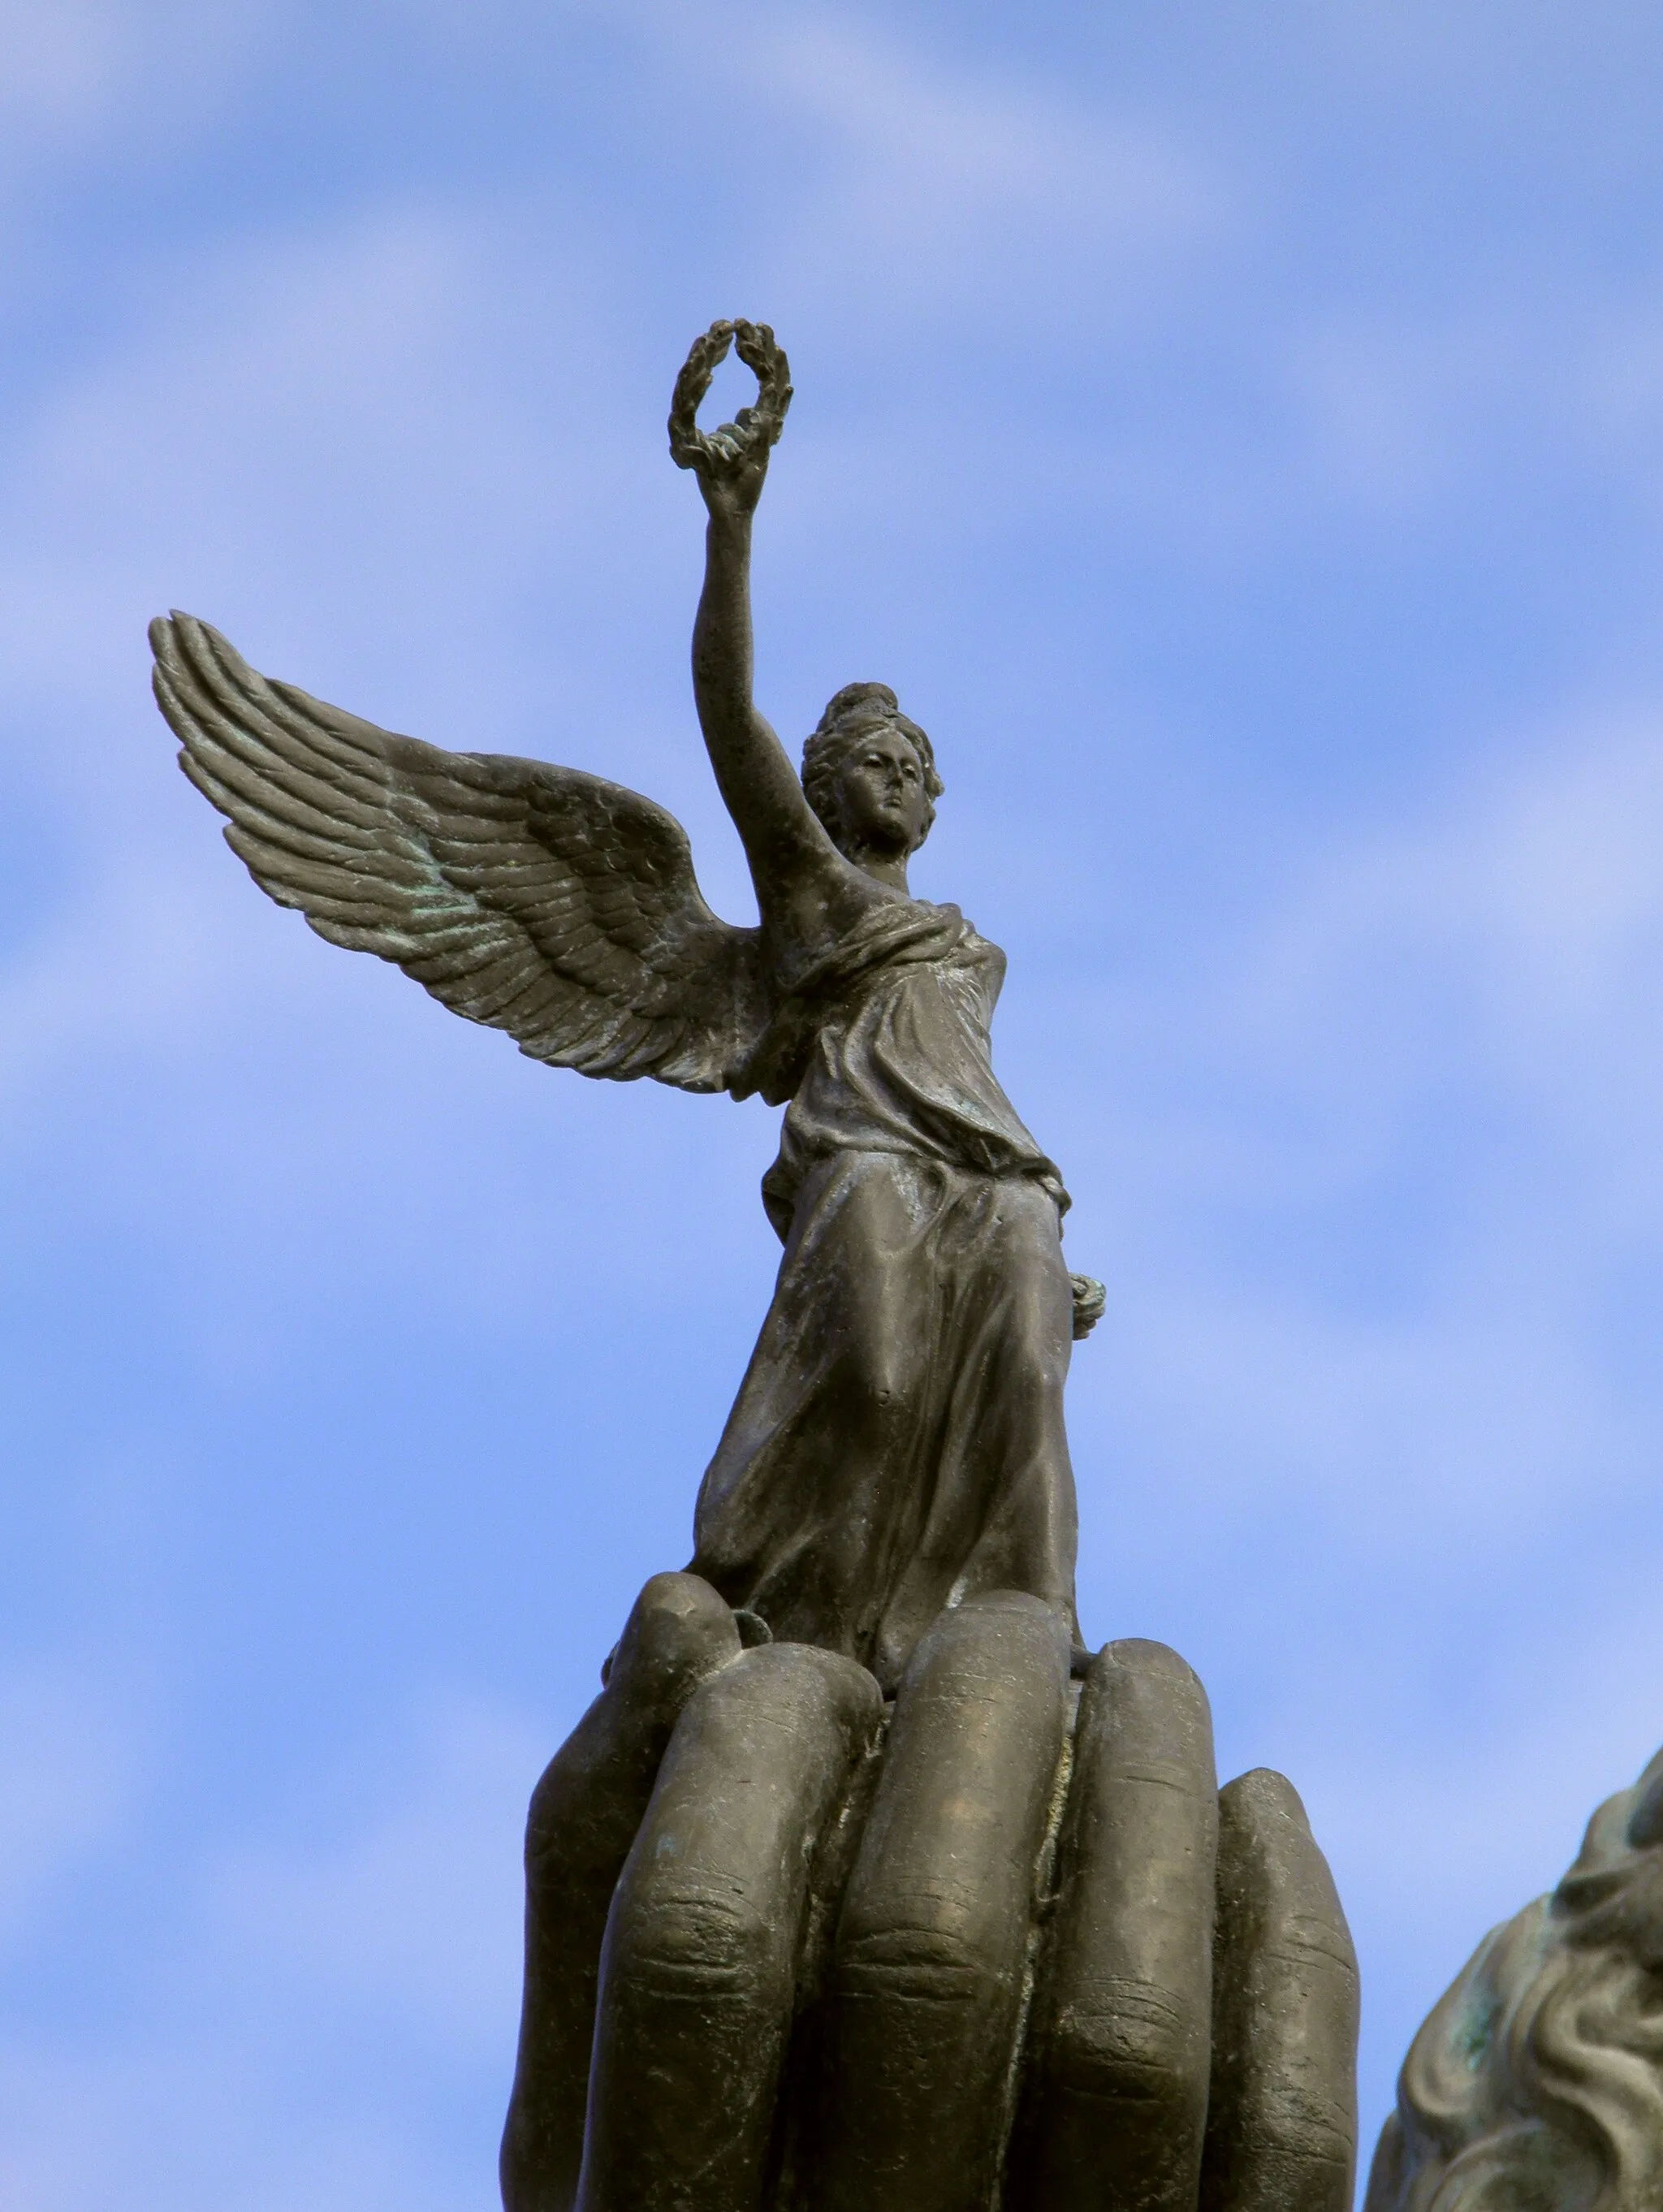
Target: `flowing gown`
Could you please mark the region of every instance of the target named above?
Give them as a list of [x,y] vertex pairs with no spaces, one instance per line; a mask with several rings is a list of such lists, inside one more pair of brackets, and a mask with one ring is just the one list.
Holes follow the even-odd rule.
[[919,1638],[942,1608],[991,1589],[1020,1589],[1056,1604],[1073,1631],[1077,1511],[1061,1402],[1071,1345],[1071,1291],[1059,1243],[1067,1193],[992,1076],[988,1030],[1005,961],[953,908],[907,900],[877,905],[789,992],[755,1056],[745,1085],[787,1105],[778,1158],[763,1180],[764,1205],[786,1247],[773,1302],[695,1508],[694,1572],[766,1621],[776,1638],[810,1643],[852,1656],[892,1688]]

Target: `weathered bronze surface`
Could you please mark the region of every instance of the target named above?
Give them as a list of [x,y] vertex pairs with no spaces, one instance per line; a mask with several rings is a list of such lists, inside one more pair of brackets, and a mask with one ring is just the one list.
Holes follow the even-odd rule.
[[1663,1751],[1631,1787],[1606,1800],[1592,1816],[1579,1857],[1554,1891],[1490,1933],[1417,2033],[1401,2072],[1397,2111],[1384,2127],[1373,2164],[1364,2212],[1654,2212],[1663,2204]]
[[[1355,2147],[1356,1971],[1340,1905],[1291,1787],[1260,1771],[1217,1790],[1206,1697],[1183,1661],[1152,1643],[1082,1650],[1073,1602],[1077,1507],[1061,1408],[1071,1345],[1102,1313],[1102,1286],[1066,1272],[1059,1243],[1066,1191],[992,1076],[988,1030],[1004,962],[955,908],[913,899],[906,873],[943,791],[931,742],[881,684],[844,686],[805,743],[801,778],[751,699],[751,523],[791,396],[786,358],[765,326],[722,321],[695,343],[676,387],[670,441],[707,507],[707,572],[693,639],[694,695],[713,769],[749,857],[760,923],[736,929],[704,905],[683,832],[650,801],[572,769],[441,750],[385,732],[253,672],[215,631],[182,614],[153,626],[156,692],[192,781],[229,819],[227,838],[263,887],[331,941],[393,961],[456,1012],[501,1028],[548,1064],[786,1104],[780,1152],[762,1196],[786,1249],[771,1310],[697,1501],[691,1566],[647,1584],[587,1714],[537,1787],[527,1830],[525,1978],[519,2062],[501,2164],[507,2212],[1346,2212]],[[758,375],[757,405],[707,434],[695,410],[731,343]]]
[[1025,1593],[981,1595],[942,1613],[916,1647],[891,1704],[852,1662],[804,1645],[743,1650],[731,1614],[698,1577],[666,1574],[642,1592],[598,1700],[537,1787],[527,1834],[526,1989],[519,2058],[501,2164],[507,2212],[979,2212],[999,2203],[1026,2212],[1349,2212],[1354,2162],[1356,1974],[1345,1921],[1296,1794],[1281,1777],[1258,1771],[1217,1791],[1207,1698],[1190,1668],[1159,1644],[1110,1644],[1077,1685],[1058,1613]]
[[[844,686],[805,744],[801,780],[752,699],[749,560],[752,520],[791,395],[786,357],[765,326],[719,322],[695,347],[676,386],[671,453],[695,474],[708,511],[707,573],[692,644],[696,708],[720,791],[745,844],[761,926],[733,928],[705,906],[681,827],[648,800],[580,771],[498,757],[454,754],[389,732],[258,675],[210,628],[181,614],[152,626],[157,700],[182,742],[185,772],[231,821],[225,835],[261,886],[333,942],[392,960],[458,1013],[507,1030],[530,1056],[590,1074],[788,1103],[779,1157],[763,1183],[764,1205],[786,1249],[772,1308],[696,1504],[693,1570],[776,1635],[853,1656],[892,1689],[918,1638],[944,1605],[988,1589],[1023,1589],[1058,1608],[1074,1641],[1075,1498],[1061,1407],[1071,1343],[1101,1312],[1101,1286],[1067,1273],[1059,1241],[1066,1191],[994,1079],[987,1032],[1004,961],[957,911],[908,896],[907,860],[927,835],[942,787],[930,741],[881,684]],[[713,435],[695,417],[715,366],[733,342],[759,377],[758,404]]]

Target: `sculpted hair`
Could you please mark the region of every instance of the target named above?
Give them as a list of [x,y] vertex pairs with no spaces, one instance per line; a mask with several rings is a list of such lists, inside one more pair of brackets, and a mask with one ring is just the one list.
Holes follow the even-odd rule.
[[845,684],[828,703],[816,726],[804,744],[801,780],[810,806],[835,841],[839,831],[835,783],[842,763],[860,741],[879,729],[893,729],[909,742],[919,757],[928,807],[918,843],[922,844],[934,822],[934,802],[944,791],[927,733],[900,711],[895,693],[885,684],[870,682]]
[[1630,2212],[1663,2203],[1663,2008],[1659,2002],[1663,1936],[1663,1758],[1660,1753],[1636,1789],[1608,1801],[1593,1817],[1581,1858],[1557,1890],[1491,1933],[1417,2034],[1401,2073],[1397,2112],[1383,2131],[1363,2212],[1492,2212],[1501,2205],[1565,2207],[1565,2212]]

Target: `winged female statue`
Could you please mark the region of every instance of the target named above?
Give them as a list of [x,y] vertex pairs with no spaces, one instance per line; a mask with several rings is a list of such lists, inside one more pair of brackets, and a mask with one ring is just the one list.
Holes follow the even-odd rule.
[[[910,897],[907,861],[927,836],[943,787],[929,738],[879,683],[839,690],[805,744],[801,778],[751,698],[751,523],[792,395],[786,359],[767,325],[722,319],[694,344],[677,384],[670,421],[671,457],[696,477],[707,510],[707,571],[692,641],[695,702],[719,790],[742,838],[758,900],[759,927],[731,927],[704,903],[681,825],[648,799],[574,769],[453,751],[389,732],[257,672],[209,626],[182,613],[152,624],[155,691],[191,781],[229,820],[224,835],[263,889],[331,942],[392,961],[456,1012],[507,1030],[530,1057],[595,1077],[639,1079],[786,1105],[780,1153],[762,1182],[766,1212],[786,1246],[773,1304],[695,1506],[694,1571],[780,1639],[818,1644],[858,1659],[889,1686],[941,1609],[994,1589],[1029,1592],[1074,1616],[1075,1496],[1061,1407],[1071,1342],[1101,1311],[1102,1287],[1068,1274],[1059,1241],[1066,1191],[993,1078],[988,1031],[1004,960],[953,908]],[[758,377],[757,403],[710,434],[695,412],[731,344]]]

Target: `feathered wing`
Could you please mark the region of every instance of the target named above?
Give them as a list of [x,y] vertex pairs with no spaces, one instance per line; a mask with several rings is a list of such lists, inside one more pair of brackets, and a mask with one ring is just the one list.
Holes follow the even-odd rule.
[[699,893],[686,834],[670,814],[637,794],[578,771],[503,757],[454,753],[385,731],[258,673],[209,625],[179,613],[151,624],[156,700],[182,743],[181,768],[229,821],[224,836],[263,889],[331,942],[391,960],[457,1013],[507,1030],[531,1058],[617,1080],[647,1076],[692,1091],[723,1089],[762,1031],[768,1016],[756,931],[736,929],[713,915]]

